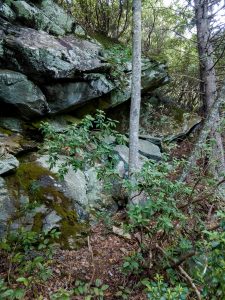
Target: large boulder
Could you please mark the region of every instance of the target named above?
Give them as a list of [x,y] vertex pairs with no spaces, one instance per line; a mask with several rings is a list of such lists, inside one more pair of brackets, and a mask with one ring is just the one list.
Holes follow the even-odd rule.
[[150,159],[156,160],[160,160],[161,158],[161,152],[159,147],[151,142],[147,140],[141,139],[139,139],[139,153]]
[[[9,0],[3,4],[0,0],[0,68],[15,71],[27,76],[27,87],[24,87],[24,91],[31,90],[38,86],[33,94],[35,99],[38,91],[38,96],[42,95],[41,99],[45,101],[44,92],[52,114],[73,111],[82,105],[87,104],[97,109],[107,109],[129,100],[131,95],[131,83],[132,67],[131,63],[118,66],[118,75],[115,79],[115,65],[111,64],[106,50],[95,40],[91,40],[70,14],[52,0],[33,1],[17,0]],[[146,59],[142,59],[142,93],[152,90],[168,82],[168,78],[165,65]],[[24,117],[40,116],[47,113],[48,109],[32,109],[25,104],[19,104],[17,108]],[[11,96],[10,101],[15,106],[15,100]],[[19,91],[11,89],[11,95]],[[10,100],[4,97],[4,103]]]
[[45,113],[49,111],[48,105],[43,94],[39,88],[34,84],[28,80],[26,76],[20,73],[7,70],[0,70],[0,107],[6,106],[8,105],[13,108],[20,112],[23,117],[28,118],[35,116],[41,116],[45,114]]
[[43,82],[47,79],[58,79],[73,78],[81,72],[103,70],[107,67],[107,63],[102,63],[99,56],[101,48],[98,45],[86,40],[77,38],[73,36],[66,36],[61,38],[57,38],[43,31],[38,31],[34,29],[6,24],[6,20],[1,22],[0,27],[5,32],[4,43],[4,58],[2,63],[2,67],[6,65],[10,68],[28,75],[35,80],[38,80]]
[[[99,211],[103,210],[107,208],[109,211],[114,212],[117,210],[117,206],[112,196],[104,192],[103,183],[97,179],[97,172],[95,168],[91,168],[84,172],[80,170],[75,171],[70,167],[68,171],[65,175],[63,181],[59,184],[61,184],[63,188],[62,190],[66,197],[70,199],[78,213],[81,217],[87,215],[87,212],[91,209]],[[37,163],[43,167],[47,169],[49,168],[49,155],[44,155],[37,159]],[[61,164],[65,163],[65,159],[62,155],[56,165],[51,171],[57,174],[59,170]]]
[[43,30],[48,32],[54,35],[64,35],[68,33],[76,33],[85,37],[85,33],[81,26],[75,22],[74,18],[67,13],[63,8],[59,6],[56,2],[52,0],[36,1],[32,3],[32,1],[25,1],[19,0],[15,1],[11,0],[6,3],[2,3],[2,0],[0,2],[0,16],[1,16],[8,20],[13,21],[19,22],[29,27],[32,27],[38,30]]

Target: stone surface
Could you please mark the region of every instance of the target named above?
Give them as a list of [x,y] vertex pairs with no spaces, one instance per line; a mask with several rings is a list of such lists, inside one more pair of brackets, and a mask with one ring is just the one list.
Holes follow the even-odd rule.
[[61,83],[45,86],[45,93],[48,100],[49,106],[51,110],[51,113],[56,113],[74,110],[77,106],[83,104],[92,99],[97,98],[101,96],[110,92],[114,87],[112,83],[106,79],[106,77],[102,74],[89,74],[85,76],[85,81],[79,82]]
[[16,14],[17,18],[17,20],[21,21],[22,23],[28,26],[32,25],[35,29],[40,30],[44,30],[48,31],[53,34],[60,35],[66,34],[64,33],[66,32],[46,16],[43,12],[33,5],[30,4],[26,1],[12,1],[12,7]]
[[85,175],[87,179],[87,196],[90,209],[91,208],[99,210],[99,211],[106,210],[110,213],[114,213],[118,210],[118,206],[114,200],[113,190],[112,193],[108,192],[108,193],[104,191],[104,187],[103,182],[99,181],[97,177],[97,172],[95,168],[93,168],[95,167],[91,168],[85,172]]
[[[142,93],[147,91],[151,91],[158,87],[163,85],[169,82],[169,78],[166,72],[166,65],[157,63],[157,62],[145,59],[143,60],[142,61],[142,68],[141,87]],[[116,89],[112,91],[108,100],[108,103],[109,107],[114,107],[130,99],[131,95],[131,70],[129,70],[129,71],[124,78],[124,87],[121,89]]]
[[11,0],[9,3],[10,7],[5,4],[3,8],[4,16],[13,16],[16,20],[29,27],[32,27],[38,30],[43,30],[55,35],[64,35],[70,33],[76,33],[80,35],[85,35],[84,31],[67,12],[54,1],[53,0],[37,1],[32,3],[31,1],[15,1]]
[[147,140],[145,140],[139,139],[139,153],[150,159],[159,160],[161,159],[161,155],[160,148],[156,145],[152,143]]
[[151,135],[149,135],[145,134],[147,135],[142,134],[144,135],[139,135],[139,139],[146,140],[152,143],[153,144],[158,145],[156,146],[161,146],[162,140],[163,139],[159,137],[155,137]]
[[5,154],[0,154],[0,175],[5,174],[12,171],[15,171],[16,169],[19,165],[19,161],[12,155],[7,153]]
[[3,104],[6,108],[8,104],[10,110],[11,107],[20,112],[22,116],[26,118],[30,118],[34,116],[41,116],[49,111],[48,105],[43,94],[40,89],[36,86],[30,81],[28,80],[26,76],[20,73],[7,70],[0,70],[0,106],[3,107]]
[[[75,172],[72,168],[69,168],[68,172],[65,176],[62,184],[65,196],[72,200],[74,208],[78,209],[79,207],[82,208],[81,213],[85,215],[89,209],[98,210],[103,210],[107,208],[112,212],[114,212],[118,209],[114,199],[104,192],[103,185],[97,178],[97,173],[95,168],[91,168],[85,172],[79,170]],[[48,160],[48,155],[44,155],[37,159],[37,162],[47,169],[49,167]],[[64,162],[63,156],[62,156],[55,167],[52,170],[52,172],[57,173],[59,169],[60,164]]]
[[45,82],[45,78],[53,79],[73,78],[80,72],[104,70],[109,67],[106,63],[102,63],[99,54],[101,49],[98,45],[83,39],[79,39],[73,36],[66,36],[61,38],[57,38],[43,31],[39,31],[30,28],[10,26],[10,24],[4,24],[4,21],[2,25],[0,22],[0,28],[7,34],[4,39],[4,60],[2,64],[7,66],[15,70],[23,73],[37,80]]
[[7,19],[10,20],[15,20],[16,18],[16,16],[14,12],[10,7],[8,4],[2,2],[4,1],[1,0],[0,3],[0,16],[2,16]]
[[[37,150],[37,143],[33,142],[35,141],[25,139],[21,134],[17,133],[13,133],[13,134],[2,136],[0,136],[0,148],[1,148],[3,152],[7,152],[14,155],[22,154],[23,152],[27,152]],[[0,131],[1,133],[1,128]]]
[[12,199],[10,199],[7,187],[6,186],[5,181],[1,176],[0,179],[0,238],[3,237],[7,229],[7,225],[9,220],[10,220],[12,215],[15,211],[15,207],[13,202]]
[[42,229],[43,231],[47,231],[47,232],[54,228],[56,228],[60,227],[60,226],[59,222],[63,219],[60,216],[59,217],[55,211],[53,211],[51,212],[45,216]]
[[[74,124],[79,124],[81,121],[81,119],[79,119],[71,115],[64,114],[62,115],[52,115],[49,117],[47,117],[32,123],[32,126],[37,129],[40,129],[41,123],[42,121],[47,122],[53,127],[57,134],[58,133],[63,133],[68,126]],[[1,121],[0,123],[1,125]]]
[[24,124],[22,120],[18,118],[10,117],[0,117],[0,127],[10,131],[18,133],[22,133],[24,129]]

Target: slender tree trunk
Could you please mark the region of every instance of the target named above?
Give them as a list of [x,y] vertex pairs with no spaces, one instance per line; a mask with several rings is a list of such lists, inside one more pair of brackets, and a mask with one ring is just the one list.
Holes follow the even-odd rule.
[[138,150],[139,142],[139,124],[140,114],[141,92],[141,0],[133,0],[133,42],[132,49],[133,47],[132,62],[132,75],[131,98],[130,120],[129,135],[129,175],[131,179],[133,173],[138,170],[139,164]]
[[212,106],[204,123],[197,141],[193,150],[188,160],[187,167],[184,169],[182,174],[180,178],[180,181],[185,181],[185,180],[188,176],[195,165],[199,154],[209,135],[212,129],[213,126],[216,131],[216,126],[219,125],[216,121],[218,117],[218,113],[221,106],[225,105],[225,81],[222,86],[219,97],[215,100]]
[[[210,30],[209,15],[208,17],[209,7],[209,0],[194,0],[195,6],[195,12],[197,32],[198,46],[199,57],[200,63],[200,77],[201,81],[200,88],[203,106],[203,116],[206,118],[217,96],[216,71],[215,71],[213,55],[213,49],[211,41]],[[218,109],[216,118],[214,120],[214,124],[212,124],[212,129],[210,133],[210,139],[215,141],[215,145],[213,146],[211,160],[211,170],[216,177],[220,179],[225,169],[225,163],[224,150],[223,146],[222,139],[220,132],[218,131],[218,126],[220,122],[220,115]],[[215,127],[217,130],[214,130]]]

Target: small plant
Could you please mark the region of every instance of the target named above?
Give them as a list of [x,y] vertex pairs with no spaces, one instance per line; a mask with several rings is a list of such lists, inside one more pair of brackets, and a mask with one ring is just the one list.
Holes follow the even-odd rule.
[[[22,228],[16,232],[12,232],[2,240],[0,242],[0,249],[7,258],[9,266],[7,277],[7,282],[2,280],[0,282],[1,297],[6,297],[0,299],[23,299],[23,297],[30,288],[32,287],[37,290],[39,284],[52,276],[52,271],[49,266],[54,250],[54,246],[52,241],[58,238],[60,233],[53,229],[50,233],[39,233],[31,231],[27,231]],[[18,285],[24,287],[20,289],[14,287]],[[10,287],[13,283],[13,288]]]
[[64,155],[64,161],[59,168],[59,175],[62,179],[68,171],[68,167],[72,167],[76,171],[80,169],[84,170],[94,165],[97,169],[99,178],[104,179],[108,178],[109,183],[112,176],[115,177],[115,167],[118,161],[118,157],[115,155],[114,146],[108,142],[108,137],[110,136],[114,138],[116,143],[125,143],[125,137],[117,132],[115,129],[117,123],[118,122],[106,117],[103,111],[98,110],[94,117],[87,115],[78,126],[76,123],[68,127],[63,133],[59,134],[55,132],[54,128],[47,123],[42,123],[42,130],[45,136],[45,140],[50,158],[49,159],[50,168],[54,167],[59,159],[59,155]]
[[100,279],[96,279],[95,283],[94,285],[90,285],[90,283],[86,283],[79,280],[76,281],[75,284],[74,294],[76,295],[80,295],[85,297],[84,300],[88,300],[95,299],[102,300],[104,299],[104,295],[105,291],[110,287],[108,285],[104,284],[103,283]]
[[5,283],[3,279],[0,279],[0,298],[1,300],[5,300],[9,299],[11,300],[18,299],[16,300],[24,299],[25,293],[26,293],[25,289],[17,288],[16,289],[14,288],[12,289],[8,287],[6,283]]
[[131,294],[131,290],[127,287],[121,286],[117,287],[119,288],[119,290],[115,295],[117,298],[125,300],[129,300],[130,294]]
[[136,274],[134,275],[140,274],[143,270],[143,265],[144,259],[142,255],[143,254],[136,252],[138,253],[135,253],[130,256],[125,257],[124,262],[122,266],[122,272],[128,275],[129,275]]
[[[203,243],[200,244],[200,255],[195,258],[195,269],[197,269],[197,278],[203,286],[202,294],[208,299],[213,300],[221,300],[225,298],[225,231],[205,231],[206,239]],[[221,211],[218,214],[218,216],[221,220],[221,228],[224,229],[225,227],[225,213]]]
[[55,293],[50,296],[50,299],[53,300],[70,300],[72,295],[72,291],[68,291],[64,289],[61,289],[59,290]]
[[187,298],[188,293],[188,289],[185,287],[183,287],[179,284],[174,287],[169,287],[167,283],[165,282],[163,277],[157,274],[154,279],[156,280],[154,281],[150,281],[147,279],[142,280],[142,284],[146,287],[145,290],[147,294],[147,298],[151,300],[186,300]]

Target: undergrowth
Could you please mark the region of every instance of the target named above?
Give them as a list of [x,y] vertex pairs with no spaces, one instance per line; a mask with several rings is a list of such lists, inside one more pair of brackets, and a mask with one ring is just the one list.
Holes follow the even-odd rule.
[[[116,123],[112,119],[107,119],[103,112],[98,111],[95,117],[87,116],[80,125],[72,125],[61,134],[56,134],[53,128],[45,123],[42,128],[45,135],[51,168],[56,165],[60,156],[64,156],[64,161],[60,168],[59,174],[62,179],[71,166],[74,170],[85,169],[96,165],[100,181],[106,179],[106,185],[110,191],[115,180],[119,182],[128,195],[135,191],[141,201],[134,199],[126,208],[127,219],[120,226],[122,231],[131,235],[138,243],[138,250],[125,258],[120,270],[132,283],[132,289],[144,290],[147,299],[155,300],[162,299],[171,300],[196,299],[221,300],[225,299],[225,218],[224,207],[217,196],[215,184],[207,173],[193,176],[188,182],[182,182],[177,179],[179,171],[186,162],[163,155],[161,162],[148,160],[139,171],[135,174],[136,180],[131,182],[125,175],[122,179],[116,170],[118,158],[114,150],[114,144],[125,143],[126,139],[115,130]],[[1,251],[7,258],[8,275],[0,281],[0,291],[1,299],[23,299],[27,293],[41,299],[37,287],[52,276],[49,264],[52,258],[53,246],[51,236],[60,234],[54,230],[49,233],[38,233],[22,231],[8,235],[0,244]],[[62,289],[50,295],[50,299],[71,299],[75,295],[82,296],[84,300],[95,299],[106,299],[106,291],[111,288],[100,280],[91,283],[77,280],[72,289]],[[131,292],[128,280],[128,286],[119,286],[115,296],[119,299],[129,299]],[[107,224],[107,231],[112,230],[113,220],[109,217],[104,219]],[[109,135],[113,139],[113,143],[108,142]]]

